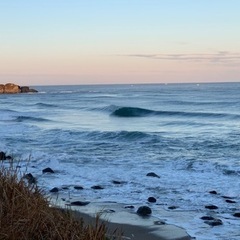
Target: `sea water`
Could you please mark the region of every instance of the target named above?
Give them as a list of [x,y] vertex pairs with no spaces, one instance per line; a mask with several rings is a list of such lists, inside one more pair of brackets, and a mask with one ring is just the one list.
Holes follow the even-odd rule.
[[[38,93],[32,94],[0,95],[0,151],[4,151],[13,156],[23,170],[27,165],[27,172],[31,172],[37,179],[40,186],[47,192],[54,187],[68,186],[69,194],[94,202],[109,201],[138,206],[147,204],[153,209],[153,214],[171,224],[186,228],[190,235],[199,239],[240,239],[240,219],[232,215],[240,210],[240,83],[206,83],[204,84],[153,84],[139,85],[37,86]],[[212,227],[199,218],[203,216],[211,216],[222,220],[223,225]],[[53,174],[42,174],[42,168],[50,167],[56,172]],[[211,204],[218,206],[218,210],[208,210],[204,207]],[[153,204],[147,203],[147,198],[152,196],[158,200]],[[155,172],[160,178],[147,177],[148,172]],[[103,186],[103,190],[92,190],[93,185]],[[78,185],[84,188],[81,192],[72,187]],[[227,203],[225,197],[229,197],[234,203]],[[161,215],[159,209],[166,209],[165,214]],[[218,194],[209,194],[214,190]],[[116,180],[121,184],[113,184]]]

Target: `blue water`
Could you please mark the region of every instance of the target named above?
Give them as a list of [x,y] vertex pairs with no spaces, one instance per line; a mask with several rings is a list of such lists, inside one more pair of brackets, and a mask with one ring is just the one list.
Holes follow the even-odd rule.
[[[157,197],[157,204],[151,206],[155,215],[163,218],[169,222],[186,228],[190,234],[198,239],[240,239],[240,220],[232,216],[233,212],[240,211],[240,201],[239,183],[240,169],[240,83],[215,84],[121,85],[75,86],[35,86],[39,93],[35,94],[0,95],[0,131],[1,136],[0,149],[14,156],[16,161],[21,160],[23,166],[28,165],[28,171],[32,172],[38,179],[39,184],[47,191],[53,187],[82,185],[85,189],[80,193],[72,189],[72,194],[80,194],[91,201],[114,201],[129,204],[145,204],[149,196]],[[213,215],[223,221],[224,225],[212,228],[199,219],[202,215]],[[172,210],[172,216],[158,216],[158,207],[168,209],[169,206],[177,206],[177,210]],[[56,172],[55,176],[43,175],[40,171],[46,167],[52,167]],[[176,222],[174,216],[174,211],[186,215],[186,221]],[[219,208],[216,212],[209,212],[203,207],[208,204],[216,204]],[[104,186],[104,191],[93,191],[90,187],[97,184]],[[146,177],[147,172],[154,172],[159,175],[160,179]],[[235,200],[234,204],[226,203],[222,196],[228,196]],[[125,183],[117,187],[112,183],[114,179]],[[217,195],[208,194],[212,190],[218,191]]]

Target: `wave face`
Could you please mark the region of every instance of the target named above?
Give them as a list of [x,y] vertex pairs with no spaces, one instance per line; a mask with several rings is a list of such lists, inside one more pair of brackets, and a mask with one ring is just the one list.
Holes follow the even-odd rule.
[[157,116],[161,116],[188,117],[193,117],[206,118],[210,117],[214,118],[227,118],[240,119],[240,115],[238,114],[232,114],[203,112],[198,112],[170,111],[156,111],[148,109],[132,107],[119,107],[118,109],[114,110],[111,114],[112,116],[121,117],[128,117],[126,118],[134,117],[138,117]]
[[123,117],[143,117],[154,114],[155,113],[157,112],[150,110],[141,108],[127,107],[122,107],[116,110],[111,114],[112,116]]
[[34,105],[42,108],[53,108],[57,107],[57,105],[45,103],[37,103]]

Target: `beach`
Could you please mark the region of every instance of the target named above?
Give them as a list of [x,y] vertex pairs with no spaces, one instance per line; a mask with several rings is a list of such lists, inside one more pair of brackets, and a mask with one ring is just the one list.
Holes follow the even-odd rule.
[[[107,236],[114,236],[118,237],[121,235],[123,240],[188,240],[192,239],[185,230],[179,227],[172,225],[167,224],[160,220],[156,218],[150,216],[146,218],[141,217],[136,214],[125,211],[119,211],[120,207],[119,204],[110,204],[109,203],[101,206],[104,208],[109,204],[112,212],[107,211],[103,211],[100,215],[101,221],[106,225],[107,229]],[[94,225],[96,221],[95,215],[97,215],[96,210],[99,209],[100,205],[93,205],[92,206],[83,208],[72,208],[77,210],[72,211],[74,217],[78,219],[83,219],[85,224],[90,224]]]

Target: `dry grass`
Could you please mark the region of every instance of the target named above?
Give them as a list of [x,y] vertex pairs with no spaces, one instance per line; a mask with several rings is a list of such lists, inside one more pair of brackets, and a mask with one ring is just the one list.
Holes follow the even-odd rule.
[[27,184],[24,179],[19,179],[19,174],[17,170],[1,167],[0,170],[0,239],[13,239],[23,240],[27,239],[42,240],[69,240],[74,239],[85,240],[106,240],[106,234],[107,230],[105,225],[100,222],[98,217],[94,226],[90,225],[85,226],[82,220],[76,220],[72,215],[70,211],[62,211],[49,207],[49,202],[36,185]]

